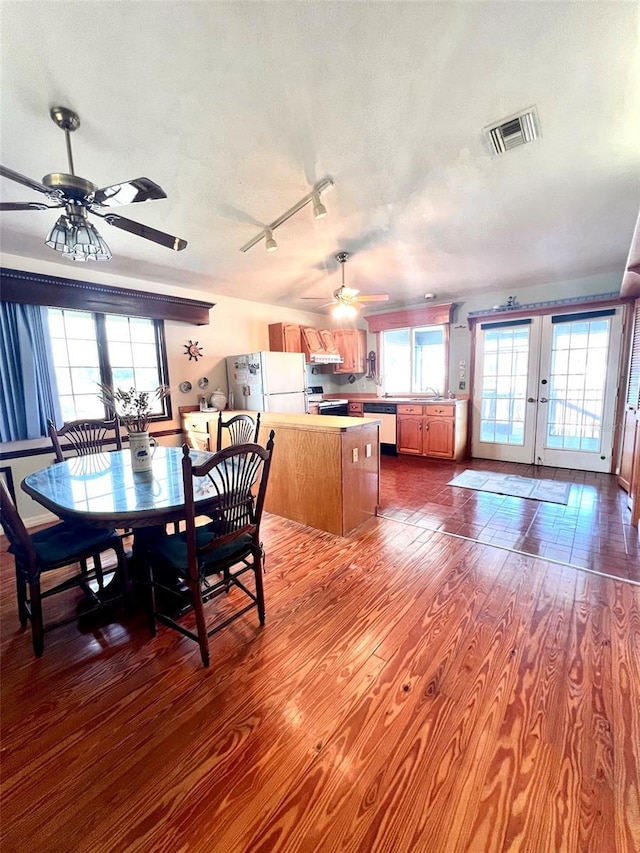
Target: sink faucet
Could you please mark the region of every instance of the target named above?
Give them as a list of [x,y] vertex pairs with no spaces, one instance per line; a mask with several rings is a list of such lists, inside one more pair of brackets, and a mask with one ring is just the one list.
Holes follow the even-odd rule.
[[433,396],[437,398],[441,397],[439,390],[432,387],[426,387],[428,388],[424,389],[424,393],[432,392]]

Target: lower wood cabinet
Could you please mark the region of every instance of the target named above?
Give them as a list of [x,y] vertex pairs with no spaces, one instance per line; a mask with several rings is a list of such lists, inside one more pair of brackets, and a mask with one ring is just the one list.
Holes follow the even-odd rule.
[[457,460],[464,457],[466,448],[467,418],[467,400],[425,405],[399,404],[397,408],[397,452],[405,454]]

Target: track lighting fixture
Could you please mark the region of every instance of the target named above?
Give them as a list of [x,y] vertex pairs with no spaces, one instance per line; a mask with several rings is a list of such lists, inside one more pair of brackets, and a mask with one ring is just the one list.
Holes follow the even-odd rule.
[[265,248],[268,253],[272,253],[278,250],[278,246],[272,235],[272,231],[269,229],[265,229],[264,233],[265,239]]
[[312,192],[313,212],[314,218],[317,220],[324,218],[327,214],[326,207],[322,203],[319,195],[317,191]]
[[272,232],[308,204],[312,202],[314,219],[321,219],[327,215],[327,211],[319,196],[323,191],[333,186],[333,181],[329,178],[325,178],[317,184],[312,191],[305,196],[297,203],[271,223],[262,231],[239,249],[245,253],[264,238],[266,250],[270,252],[276,251],[278,247],[273,237]]

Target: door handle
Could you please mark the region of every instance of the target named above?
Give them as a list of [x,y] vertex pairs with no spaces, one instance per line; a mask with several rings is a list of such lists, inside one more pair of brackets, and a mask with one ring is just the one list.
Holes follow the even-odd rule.
[[539,400],[540,403],[546,403],[548,402],[548,398],[544,397],[540,397]]
[[527,402],[531,403],[536,402],[536,399],[532,397],[528,397],[530,398],[527,398]]

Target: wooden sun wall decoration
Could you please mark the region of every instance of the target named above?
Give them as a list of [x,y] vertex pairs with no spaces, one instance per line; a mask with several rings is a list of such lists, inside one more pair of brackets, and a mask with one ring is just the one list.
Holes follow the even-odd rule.
[[192,342],[194,341],[189,340],[187,344],[185,344],[185,354],[189,356],[189,360],[194,360],[197,362],[198,358],[202,357],[202,347],[198,345],[198,341]]

